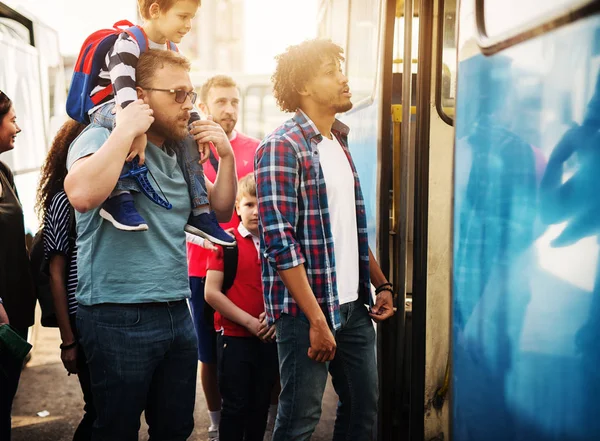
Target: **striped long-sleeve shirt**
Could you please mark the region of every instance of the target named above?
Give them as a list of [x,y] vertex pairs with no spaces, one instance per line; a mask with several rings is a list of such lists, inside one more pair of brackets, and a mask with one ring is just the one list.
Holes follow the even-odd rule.
[[[119,35],[112,49],[108,51],[102,68],[99,74],[98,81],[96,87],[92,90],[91,95],[97,95],[101,97],[106,94],[89,113],[91,114],[104,105],[114,101],[123,108],[137,99],[136,82],[136,70],[138,61],[141,54],[141,50],[139,45],[133,37],[124,31]],[[148,49],[157,50],[168,50],[168,43],[162,44],[156,43],[148,39]],[[195,107],[192,111],[190,122],[200,119],[198,111]],[[109,87],[112,83],[112,93]]]
[[75,293],[77,286],[77,249],[71,228],[73,224],[70,219],[72,212],[68,198],[63,190],[54,195],[46,212],[44,220],[44,233],[43,237],[44,251],[46,259],[50,259],[54,255],[59,254],[67,257],[68,263],[68,267],[66,285],[69,316],[75,314],[77,310],[77,301],[75,297]]
[[[255,160],[255,170],[261,239],[263,287],[268,322],[273,323],[283,313],[302,318],[303,314],[279,276],[278,271],[304,265],[309,282],[316,299],[335,330],[341,326],[335,267],[334,243],[330,225],[330,216],[324,176],[320,163],[318,145],[322,140],[322,135],[306,114],[299,110],[295,116],[263,140],[256,153]],[[373,305],[373,300],[370,291],[369,258],[366,215],[364,201],[357,172],[348,149],[348,127],[336,119],[331,131],[342,146],[353,172],[359,248],[359,296],[366,304]]]

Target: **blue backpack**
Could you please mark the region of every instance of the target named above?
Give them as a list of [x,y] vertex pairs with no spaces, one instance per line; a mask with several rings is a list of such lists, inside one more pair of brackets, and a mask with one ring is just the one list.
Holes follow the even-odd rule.
[[[113,94],[112,84],[106,88],[92,96],[91,93],[98,83],[98,77],[108,52],[112,49],[119,35],[125,31],[139,44],[141,54],[148,49],[148,39],[143,29],[126,20],[122,20],[114,24],[112,29],[102,29],[91,34],[85,41],[80,51],[74,70],[67,98],[67,113],[73,119],[81,123],[86,124],[90,122],[88,112],[108,96]],[[168,41],[169,50],[178,51],[177,45]]]

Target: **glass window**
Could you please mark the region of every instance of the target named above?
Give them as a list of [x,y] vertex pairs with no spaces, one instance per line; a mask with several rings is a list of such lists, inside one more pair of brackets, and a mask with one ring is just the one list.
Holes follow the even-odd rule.
[[378,33],[380,12],[378,2],[373,2],[369,0],[351,0],[350,5],[350,11],[348,47],[346,56],[347,60],[346,70],[353,96],[353,102],[356,104],[372,96],[376,84],[379,37]]
[[[531,26],[535,22],[546,19],[564,9],[568,5],[573,5],[573,0],[555,0],[551,1],[543,0],[489,0],[484,2],[484,16],[486,32],[489,38],[505,37],[507,33],[511,34],[522,31]],[[578,3],[586,3],[581,1]]]

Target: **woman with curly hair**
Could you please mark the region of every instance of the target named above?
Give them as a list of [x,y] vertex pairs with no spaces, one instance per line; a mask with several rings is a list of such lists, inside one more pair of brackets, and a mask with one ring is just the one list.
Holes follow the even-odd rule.
[[92,427],[96,414],[92,398],[90,378],[85,356],[81,347],[78,343],[78,336],[75,324],[75,316],[77,309],[75,294],[77,283],[77,254],[74,212],[64,191],[64,180],[67,174],[66,163],[69,147],[86,126],[70,119],[59,130],[54,140],[42,169],[37,194],[36,210],[44,225],[43,234],[44,254],[49,263],[49,280],[62,342],[61,347],[61,361],[69,374],[77,374],[82,390],[85,403],[84,409],[85,413],[73,437],[74,441],[90,440]]
[[[26,246],[23,212],[11,170],[6,164],[0,161],[0,326],[9,324],[23,339],[27,338],[28,327],[34,324],[35,299]],[[11,412],[13,400],[17,390],[21,369],[20,361],[2,357],[0,373],[0,440],[11,440]],[[0,91],[0,154],[14,149],[17,136],[21,131],[17,121],[17,115],[11,100],[4,92]],[[0,350],[0,355],[7,354]]]

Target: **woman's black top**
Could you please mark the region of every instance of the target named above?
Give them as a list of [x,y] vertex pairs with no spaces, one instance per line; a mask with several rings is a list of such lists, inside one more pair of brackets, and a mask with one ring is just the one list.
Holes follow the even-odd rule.
[[24,329],[34,324],[35,298],[25,240],[24,220],[22,207],[19,200],[11,171],[4,163],[0,162],[0,181],[2,188],[0,194],[0,294],[10,322],[12,326],[18,329]]

